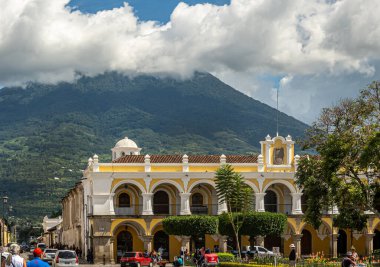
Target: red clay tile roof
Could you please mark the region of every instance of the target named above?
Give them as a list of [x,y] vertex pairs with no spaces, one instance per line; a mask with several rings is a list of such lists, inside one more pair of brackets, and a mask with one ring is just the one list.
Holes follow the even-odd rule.
[[[188,155],[188,163],[216,163],[216,164],[220,163],[220,155]],[[150,155],[150,163],[182,163],[182,155]],[[257,155],[226,155],[226,163],[257,163]],[[144,163],[145,155],[126,155],[113,161],[113,163]]]

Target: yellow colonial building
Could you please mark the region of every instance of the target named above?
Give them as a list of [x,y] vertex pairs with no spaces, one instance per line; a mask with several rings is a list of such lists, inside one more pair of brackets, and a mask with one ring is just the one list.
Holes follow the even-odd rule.
[[[366,255],[376,248],[380,248],[380,219],[371,214],[366,228],[361,232],[353,232],[349,230],[332,227],[332,214],[339,212],[336,208],[325,212],[322,225],[318,229],[314,229],[303,221],[304,197],[301,190],[295,184],[295,174],[300,157],[294,154],[294,142],[290,136],[284,137],[278,136],[273,138],[268,135],[261,143],[261,153],[257,155],[156,155],[140,154],[141,150],[135,142],[126,137],[118,142],[112,150],[112,162],[103,164],[96,154],[89,159],[87,168],[80,184],[63,199],[63,234],[74,233],[82,237],[65,238],[73,242],[67,246],[80,246],[83,251],[93,251],[95,263],[115,263],[125,251],[164,250],[163,256],[171,259],[179,253],[181,245],[191,250],[204,246],[212,249],[218,247],[220,251],[230,250],[234,241],[227,236],[209,235],[194,240],[190,237],[178,236],[169,236],[163,231],[162,219],[171,215],[187,215],[194,214],[217,215],[227,210],[226,206],[218,203],[214,182],[215,170],[224,164],[229,164],[244,176],[246,183],[253,189],[254,209],[260,212],[269,211],[287,214],[288,220],[286,229],[281,237],[257,237],[241,236],[243,246],[257,244],[269,248],[280,247],[281,252],[287,254],[291,243],[295,244],[299,256],[319,252],[336,257],[339,253],[345,253],[353,244],[360,255]],[[75,244],[76,240],[80,240],[80,244]]]

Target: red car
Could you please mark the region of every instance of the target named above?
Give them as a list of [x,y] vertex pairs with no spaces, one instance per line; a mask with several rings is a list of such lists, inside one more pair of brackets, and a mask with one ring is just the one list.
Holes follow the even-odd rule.
[[120,258],[121,267],[131,266],[129,267],[137,267],[146,266],[153,267],[153,263],[152,259],[148,256],[144,256],[144,253],[142,252],[127,252]]

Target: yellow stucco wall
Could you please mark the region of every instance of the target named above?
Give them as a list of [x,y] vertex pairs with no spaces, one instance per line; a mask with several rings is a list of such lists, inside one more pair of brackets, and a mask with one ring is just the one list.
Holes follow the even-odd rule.
[[219,244],[217,240],[216,242],[215,239],[210,235],[205,235],[205,249],[210,248],[208,249],[213,250],[214,246]]
[[99,168],[99,172],[136,172],[143,172],[145,171],[145,167],[143,166],[115,166],[117,165],[112,166],[108,166],[100,165]]
[[179,256],[180,254],[181,243],[175,236],[171,235],[169,237],[169,260],[172,262],[175,256]]
[[182,172],[182,166],[180,165],[178,166],[151,166],[151,172]]

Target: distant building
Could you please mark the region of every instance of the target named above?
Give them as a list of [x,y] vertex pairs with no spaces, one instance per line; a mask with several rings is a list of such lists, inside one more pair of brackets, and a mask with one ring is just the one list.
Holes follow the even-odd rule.
[[60,228],[61,230],[62,217],[60,216],[56,218],[48,218],[46,215],[43,219],[42,228],[43,226],[43,242],[49,247],[53,246],[52,245],[61,243],[61,237]]
[[6,222],[3,218],[0,218],[0,246],[5,246],[9,243],[11,239],[11,235],[9,229],[9,228]]
[[63,209],[63,220],[62,227],[63,241],[66,245],[82,247],[84,251],[93,250],[95,263],[102,263],[104,258],[107,264],[117,262],[125,251],[138,251],[163,249],[163,256],[171,259],[178,254],[181,246],[185,246],[191,250],[202,247],[211,248],[218,246],[221,251],[226,250],[227,246],[233,246],[233,239],[224,236],[208,235],[194,240],[190,237],[168,236],[162,229],[162,219],[171,215],[182,215],[199,214],[218,215],[226,210],[226,206],[218,204],[214,180],[215,170],[224,164],[229,164],[244,176],[247,184],[253,189],[254,209],[259,212],[269,211],[287,214],[288,220],[286,229],[281,237],[260,237],[255,239],[248,236],[241,236],[243,246],[258,244],[270,248],[277,247],[287,255],[291,243],[295,243],[298,255],[308,255],[314,252],[319,252],[336,257],[339,253],[345,253],[353,244],[361,255],[369,254],[374,248],[380,248],[380,219],[371,214],[366,229],[361,232],[332,228],[332,213],[338,212],[336,208],[325,212],[321,226],[316,230],[302,220],[305,197],[295,184],[295,173],[300,156],[294,155],[294,142],[290,136],[284,137],[279,136],[272,138],[268,135],[261,143],[261,155],[140,155],[141,150],[134,141],[126,138],[119,141],[112,150],[112,163],[101,163],[97,155],[90,158],[81,183],[77,184],[62,201]]

